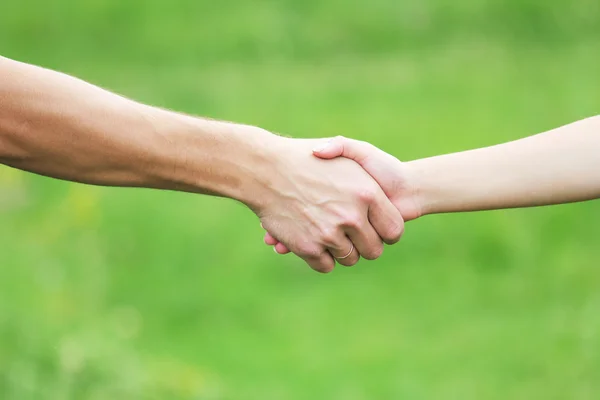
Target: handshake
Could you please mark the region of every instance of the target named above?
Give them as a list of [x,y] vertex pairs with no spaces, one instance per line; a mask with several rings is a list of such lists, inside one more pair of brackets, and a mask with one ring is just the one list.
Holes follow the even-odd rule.
[[376,259],[383,253],[383,243],[392,244],[398,242],[404,231],[404,223],[427,214],[486,210],[546,205],[600,199],[600,117],[596,116],[523,139],[484,148],[404,162],[368,143],[341,137],[317,141],[280,138],[285,144],[273,154],[281,159],[266,174],[270,177],[259,207],[254,208],[266,232],[265,243],[272,246],[279,255],[292,252],[304,259],[314,270],[327,273],[333,269],[336,261],[341,265],[352,266],[361,258]]
[[0,163],[46,176],[94,185],[137,187],[184,191],[232,198],[244,203],[257,214],[266,233],[265,241],[281,254],[293,251],[318,272],[331,272],[336,262],[348,266],[356,264],[360,258],[375,259],[383,253],[383,243],[396,243],[402,235],[405,222],[427,214],[535,206],[588,200],[600,198],[600,116],[592,117],[530,137],[494,146],[407,162],[403,162],[367,143],[339,137],[327,141],[283,138],[260,128],[193,117],[137,103],[66,75],[0,57]]
[[403,163],[394,157],[368,143],[341,137],[328,140],[281,139],[289,142],[290,148],[270,174],[270,188],[281,187],[269,196],[260,196],[266,200],[255,210],[261,220],[261,226],[266,230],[265,243],[273,246],[278,254],[294,253],[306,261],[314,270],[325,273],[332,271],[336,263],[347,266],[355,265],[362,257],[370,260],[377,259],[383,253],[383,243],[392,244],[398,242],[404,231],[404,222],[418,217],[424,212],[417,194],[415,171],[411,170],[409,163]]

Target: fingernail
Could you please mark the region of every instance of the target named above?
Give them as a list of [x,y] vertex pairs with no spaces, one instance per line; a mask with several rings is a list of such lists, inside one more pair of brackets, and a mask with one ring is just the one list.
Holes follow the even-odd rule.
[[331,143],[331,139],[328,139],[330,140],[323,141],[315,146],[313,149],[313,152],[321,152],[327,148],[330,144]]
[[273,246],[273,251],[277,254],[279,254],[275,246]]
[[263,230],[264,228],[264,226],[262,222],[260,222],[260,225]]

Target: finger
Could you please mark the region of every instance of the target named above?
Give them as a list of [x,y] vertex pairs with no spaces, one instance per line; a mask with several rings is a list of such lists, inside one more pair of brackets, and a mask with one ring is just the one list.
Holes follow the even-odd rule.
[[360,255],[353,244],[348,237],[344,235],[342,239],[337,242],[335,246],[328,247],[328,251],[334,258],[336,262],[342,265],[347,266],[352,266],[356,264],[360,259]]
[[[306,249],[296,248],[293,252],[301,258],[314,270],[321,273],[327,273],[332,271],[335,266],[335,261],[329,252],[324,248],[318,249],[318,246],[316,249],[311,246],[309,250]],[[279,254],[287,254],[293,251],[281,242],[278,241],[270,235],[268,236],[276,241],[276,243],[273,247],[274,251]]]
[[275,244],[274,247],[275,252],[282,255],[290,253],[290,251],[283,243],[279,242]]
[[341,227],[333,229],[324,229],[318,237],[318,241],[322,244],[338,263],[345,266],[353,266],[360,260],[360,253],[354,249],[354,245]]
[[369,206],[368,218],[370,223],[381,239],[388,244],[393,244],[399,241],[404,231],[404,221],[400,212],[383,193],[381,195],[377,196],[374,202]]
[[359,255],[366,259],[371,260],[377,259],[383,252],[383,244],[379,235],[371,225],[367,219],[366,219],[358,223],[354,223],[346,227],[346,233],[356,248]]
[[373,147],[368,143],[346,138],[342,136],[337,136],[337,137],[326,140],[318,144],[313,150],[313,154],[319,158],[328,159],[339,157],[343,157],[351,159],[360,164],[366,160],[373,152]]
[[264,238],[264,240],[265,244],[270,245],[272,246],[277,244],[279,241],[275,238],[268,232],[266,232]]
[[267,245],[274,246],[274,249],[276,253],[281,254],[288,254],[290,251],[284,244],[280,242],[269,233],[267,231],[265,234],[264,240]]
[[302,257],[312,269],[318,272],[323,273],[328,273],[332,271],[335,267],[335,262],[332,256],[328,252],[324,250],[321,254],[317,255],[311,255]]

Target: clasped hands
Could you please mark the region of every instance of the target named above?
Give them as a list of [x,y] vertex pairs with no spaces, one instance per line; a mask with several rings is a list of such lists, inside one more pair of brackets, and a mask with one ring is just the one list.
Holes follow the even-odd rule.
[[274,165],[268,185],[275,196],[265,196],[266,200],[256,212],[260,218],[262,227],[266,230],[265,243],[274,247],[275,251],[280,254],[292,252],[306,261],[313,270],[325,273],[332,271],[337,261],[340,265],[351,266],[357,263],[361,257],[370,260],[378,258],[383,253],[383,243],[392,244],[398,242],[404,231],[404,222],[418,217],[422,214],[413,172],[408,165],[368,143],[341,137],[331,139],[307,140],[281,138],[286,144],[279,162]]

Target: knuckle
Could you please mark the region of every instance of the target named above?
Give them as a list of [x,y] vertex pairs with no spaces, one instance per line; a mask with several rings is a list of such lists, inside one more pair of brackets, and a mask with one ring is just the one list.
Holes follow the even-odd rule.
[[401,238],[404,232],[404,224],[402,223],[395,223],[390,225],[383,238],[386,242],[386,243],[390,244],[397,243]]
[[343,226],[354,229],[360,229],[361,226],[362,228],[363,222],[363,218],[357,213],[355,214],[347,214],[344,218]]
[[357,195],[358,199],[364,203],[370,204],[371,203],[375,201],[377,193],[376,189],[373,187],[365,187],[357,191]]
[[331,257],[329,256],[325,256],[321,255],[318,260],[313,260],[315,261],[309,263],[312,269],[320,273],[326,274],[330,272],[334,269],[335,265],[335,263]]
[[350,267],[351,267],[357,264],[359,260],[358,256],[347,261],[344,265]]
[[302,241],[304,242],[298,244],[297,249],[297,254],[302,257],[305,258],[315,258],[319,256],[321,252],[320,248],[316,245],[314,243],[307,241]]
[[337,242],[338,238],[338,230],[335,228],[327,227],[329,228],[325,228],[321,229],[320,234],[320,239],[327,247],[331,247]]
[[318,272],[323,274],[327,274],[333,271],[334,267],[333,266],[325,265],[322,265],[318,266],[313,268],[313,269]]
[[368,249],[365,253],[361,253],[362,257],[368,260],[374,260],[380,257],[383,253],[383,245],[381,244],[376,245],[378,246],[373,246]]
[[310,247],[305,250],[304,255],[306,257],[313,259],[315,259],[319,257],[321,253],[321,249],[315,246],[316,247]]

